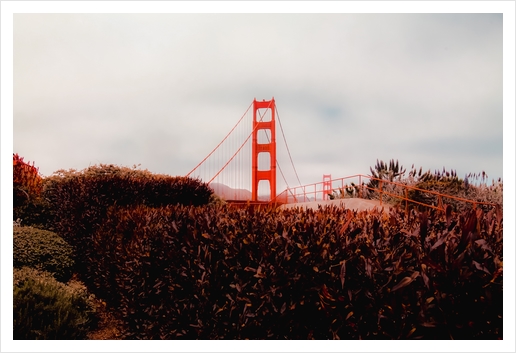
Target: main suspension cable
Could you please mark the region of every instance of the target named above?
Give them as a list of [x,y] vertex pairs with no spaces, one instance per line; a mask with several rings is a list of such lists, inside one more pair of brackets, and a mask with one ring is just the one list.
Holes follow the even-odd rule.
[[246,115],[253,104],[252,102],[249,107],[248,107],[246,111],[231,130],[224,138],[208,155],[194,168],[186,175],[186,177],[190,176],[193,172],[211,156],[222,144],[231,134],[240,123],[242,120]]
[[[282,177],[284,182],[285,182],[287,188],[289,188],[288,182],[285,177],[280,166],[280,164],[277,158],[276,159],[276,164],[280,173]],[[267,139],[268,143],[271,143],[271,139],[268,134],[266,129],[265,131],[264,129]]]
[[[259,125],[256,125],[249,136],[248,136],[244,142],[233,155],[226,163],[211,179],[207,184],[210,184],[226,167],[235,157],[240,151],[244,146],[253,134],[257,129]],[[271,105],[270,101],[269,104],[265,111],[263,115],[260,115],[260,121],[258,122],[262,122],[264,116],[267,109],[270,109],[270,103]]]
[[281,121],[279,115],[277,108],[276,109],[276,116],[277,116],[283,138],[288,154],[293,168],[299,185],[302,185],[299,178],[297,171],[293,162],[285,136],[284,131],[282,127]]

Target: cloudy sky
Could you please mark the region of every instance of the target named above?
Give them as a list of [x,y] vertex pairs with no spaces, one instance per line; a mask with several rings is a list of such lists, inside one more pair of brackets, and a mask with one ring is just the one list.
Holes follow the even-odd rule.
[[[107,14],[14,14],[14,61],[13,149],[28,161],[34,161],[45,177],[60,169],[82,169],[94,164],[107,163],[128,166],[138,165],[153,172],[184,176],[221,141],[254,100],[274,98],[294,164],[302,184],[321,182],[323,173],[339,177],[367,173],[376,160],[396,159],[409,170],[412,164],[425,170],[454,169],[462,177],[467,173],[485,171],[491,179],[503,177],[503,98],[502,76],[503,42],[502,14]],[[278,129],[278,157],[291,187],[298,184],[290,164]]]

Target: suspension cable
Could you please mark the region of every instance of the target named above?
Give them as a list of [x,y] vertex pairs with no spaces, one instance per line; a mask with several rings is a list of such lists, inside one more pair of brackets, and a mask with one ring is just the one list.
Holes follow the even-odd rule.
[[284,182],[285,182],[287,189],[289,189],[290,188],[286,179],[279,164],[278,160],[276,160],[276,162],[278,169],[279,170]]
[[[240,151],[250,138],[257,129],[259,125],[256,125],[249,136],[248,136],[244,142],[233,155],[226,163],[211,179],[207,184],[210,184],[226,167],[235,157]],[[265,111],[263,115],[260,114],[260,121],[258,122],[262,122]],[[270,103],[271,105],[270,101],[269,104],[267,108],[265,110],[270,109]],[[243,118],[239,119],[242,120],[242,119]]]
[[[280,166],[280,164],[277,158],[276,159],[276,164],[284,181],[287,187],[288,189],[289,187],[288,182],[285,177]],[[268,134],[266,129],[264,129],[265,135],[267,139],[268,143],[271,143],[271,139]],[[261,117],[260,121],[264,118],[262,117]],[[270,107],[270,104],[269,105]],[[264,114],[265,116],[265,113]]]
[[299,185],[302,185],[300,181],[299,177],[292,159],[288,146],[285,136],[284,131],[282,127],[281,121],[279,115],[279,113],[276,106],[276,116],[277,116],[283,138],[288,154],[293,168]]
[[[287,189],[291,187],[288,186],[288,182],[284,175],[278,160],[278,158],[276,158],[276,166],[277,166],[283,180],[287,186]],[[271,141],[271,137],[270,139],[268,132],[267,134],[267,130],[263,130],[265,131],[265,135],[267,138],[267,142],[270,143]]]
[[249,107],[248,107],[246,111],[231,130],[224,138],[208,155],[194,168],[186,175],[186,177],[190,176],[193,172],[211,156],[220,146],[231,134],[240,123],[245,116],[246,115],[253,104],[252,102]]

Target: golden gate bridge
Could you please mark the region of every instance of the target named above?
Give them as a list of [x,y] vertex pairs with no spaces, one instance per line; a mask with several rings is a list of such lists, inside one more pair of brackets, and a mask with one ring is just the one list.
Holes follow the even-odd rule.
[[[392,197],[402,200],[408,213],[409,202],[444,211],[446,199],[453,199],[471,204],[475,207],[482,205],[496,206],[493,204],[464,199],[414,187],[401,183],[360,174],[334,179],[328,174],[322,174],[322,181],[306,185],[302,185],[295,167],[285,136],[274,97],[270,101],[254,99],[245,112],[229,132],[222,140],[187,176],[201,179],[213,188],[215,193],[230,203],[279,204],[328,200],[335,189],[340,190],[342,196],[363,198],[370,191],[376,192],[381,203],[383,197]],[[431,194],[437,200],[437,204],[426,204],[409,199],[409,190],[416,190],[422,193]],[[289,164],[298,184],[293,187],[289,186],[286,176],[285,164]],[[276,132],[278,126],[285,148],[278,153]]]
[[[270,202],[278,199],[278,188],[283,186],[286,191],[290,187],[278,158],[276,133],[277,121],[286,150],[290,164],[299,185],[301,184],[290,153],[274,98],[268,101],[257,101],[255,98],[246,111],[229,132],[222,140],[187,176],[200,178],[222,194],[230,201]],[[278,174],[282,177],[278,181]]]

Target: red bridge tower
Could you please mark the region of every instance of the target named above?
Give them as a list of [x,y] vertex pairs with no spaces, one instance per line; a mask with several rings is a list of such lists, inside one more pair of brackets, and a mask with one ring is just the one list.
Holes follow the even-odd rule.
[[[269,182],[270,190],[270,200],[274,199],[276,196],[276,149],[275,118],[276,109],[275,108],[275,101],[273,97],[272,100],[259,102],[254,99],[253,104],[253,125],[252,148],[252,201],[258,201],[258,186],[260,181],[264,180]],[[258,157],[260,153],[269,153],[270,159],[270,165],[268,170],[260,170],[258,164]],[[267,130],[270,130],[270,140],[266,143],[259,143],[258,138],[258,132],[261,130],[265,130],[264,132],[268,138]],[[267,121],[263,121],[257,113],[258,109],[267,109],[261,116],[262,117],[266,116],[267,110],[270,109],[270,113],[271,119]]]

